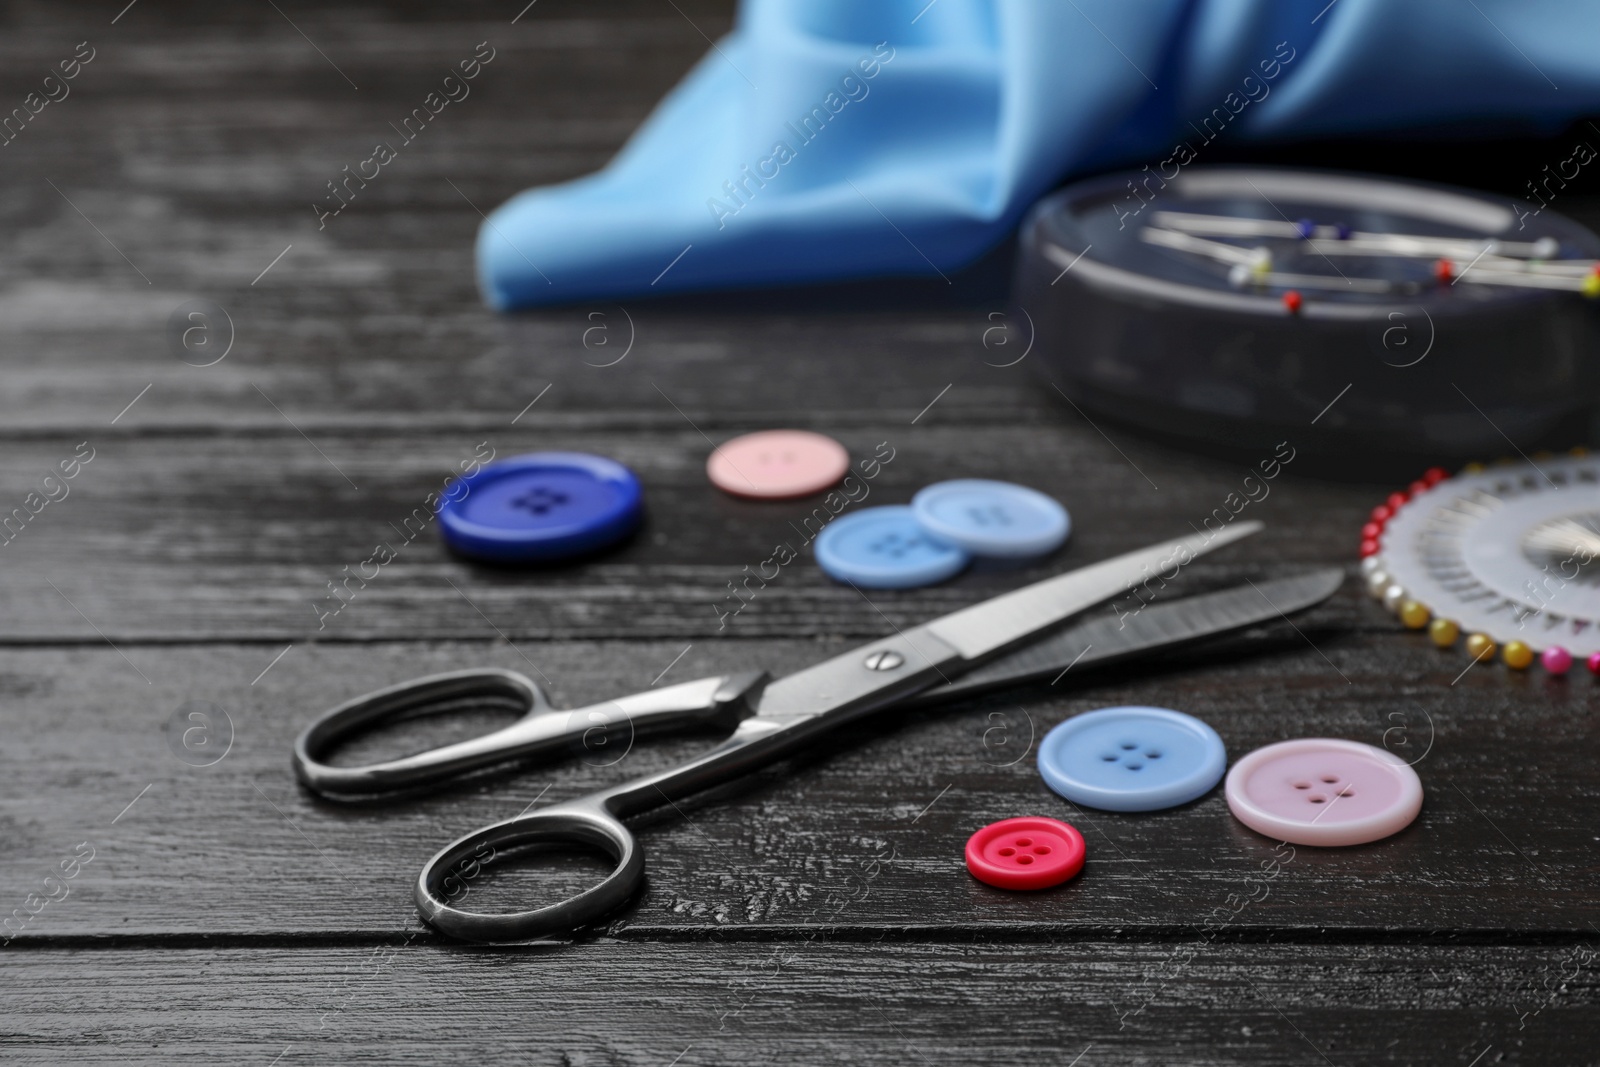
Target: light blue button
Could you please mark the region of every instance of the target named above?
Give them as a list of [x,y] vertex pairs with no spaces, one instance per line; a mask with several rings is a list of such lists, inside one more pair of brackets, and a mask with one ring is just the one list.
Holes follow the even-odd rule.
[[918,520],[929,533],[976,556],[1018,558],[1040,556],[1052,551],[1065,541],[1071,526],[1068,513],[1057,501],[1028,487],[992,480],[966,479],[935,483],[916,493],[911,504]]
[[830,577],[862,587],[886,589],[911,588],[939,583],[960,572],[971,560],[966,552],[930,537],[918,523],[909,506],[899,505],[864,509],[833,520],[815,539],[814,551],[817,562]]
[[1041,744],[1037,763],[1042,777],[1053,791],[1078,804],[1111,811],[1152,811],[1181,805],[1204,795],[1219,782],[1227,765],[1224,744],[1212,727],[1193,717],[1170,709],[1142,706],[1124,706],[1101,709],[1076,716],[1051,729]]

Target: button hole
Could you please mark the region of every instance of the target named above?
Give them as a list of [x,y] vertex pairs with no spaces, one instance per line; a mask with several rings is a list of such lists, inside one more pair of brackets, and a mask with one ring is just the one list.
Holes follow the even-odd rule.
[[999,850],[999,855],[1008,857],[1015,854],[1015,850],[1011,848],[1007,847]]
[[1032,845],[1032,839],[1024,837],[1025,838],[1018,838],[1015,843],[1020,847],[1026,847]]
[[1311,803],[1317,804],[1321,804],[1325,802],[1326,798],[1321,795],[1313,795],[1308,798]]
[[1034,852],[1039,855],[1047,855],[1051,853],[1051,849],[1046,846],[1039,846],[1034,849]]
[[1030,865],[1033,861],[1033,857],[1026,855],[1017,856],[1017,863],[1024,865]]
[[1298,790],[1306,790],[1310,788],[1310,783],[1298,782],[1294,784],[1294,788]]

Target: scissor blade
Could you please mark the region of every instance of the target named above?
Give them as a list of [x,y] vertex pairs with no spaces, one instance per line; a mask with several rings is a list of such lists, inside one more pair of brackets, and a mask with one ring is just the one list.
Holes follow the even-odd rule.
[[770,683],[754,703],[764,724],[754,727],[748,719],[740,729],[766,729],[778,721],[787,725],[825,715],[850,717],[878,708],[974,668],[985,659],[1050,628],[1087,608],[1124,592],[1137,583],[1260,530],[1263,524],[1252,521],[1147,547],[1025,587],[852,650]]
[[999,658],[975,670],[904,700],[898,707],[921,707],[944,703],[965,696],[1034,681],[1056,680],[1070,668],[1073,672],[1149,652],[1174,648],[1191,642],[1278,620],[1322,603],[1338,589],[1345,575],[1339,568],[1324,568],[1307,574],[1239,586],[1131,610],[1098,615]]
[[957,650],[966,661],[981,660],[1127,590],[1144,580],[1174,577],[1178,568],[1194,558],[1260,531],[1264,524],[1250,520],[1209,534],[1197,534],[1150,546],[1040,582],[947,615],[918,628]]

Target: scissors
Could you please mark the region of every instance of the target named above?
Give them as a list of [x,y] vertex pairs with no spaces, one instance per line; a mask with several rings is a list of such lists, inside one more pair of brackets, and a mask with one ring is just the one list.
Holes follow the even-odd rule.
[[[642,885],[645,855],[623,820],[747,774],[846,724],[888,706],[925,708],[963,696],[1054,674],[1073,664],[1121,659],[1260,623],[1326,600],[1343,580],[1339,568],[1186,598],[1084,622],[1039,641],[1047,631],[1144,580],[1259,531],[1261,522],[1244,522],[1215,532],[1166,541],[1038,582],[875,641],[774,681],[759,670],[705,678],[568,711],[554,711],[536,683],[516,672],[489,668],[437,674],[367,694],[333,708],[298,736],[292,758],[298,779],[312,791],[336,799],[413,790],[506,762],[559,753],[580,745],[682,727],[735,726],[730,737],[709,751],[678,766],[486,826],[446,846],[427,862],[415,883],[415,900],[425,920],[449,936],[489,943],[528,941],[588,926],[626,903]],[[483,913],[458,909],[463,881],[508,850],[600,850],[616,864],[604,880],[564,901],[517,912]],[[499,703],[526,710],[524,717],[497,732],[396,760],[363,766],[332,766],[317,758],[354,733],[409,716]]]

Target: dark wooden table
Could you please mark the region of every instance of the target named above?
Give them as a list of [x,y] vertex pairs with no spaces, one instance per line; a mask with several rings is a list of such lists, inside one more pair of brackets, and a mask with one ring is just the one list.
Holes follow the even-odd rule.
[[[94,458],[1,548],[1,913],[54,894],[5,946],[0,1048],[11,1063],[999,1063],[1595,1063],[1600,814],[1593,679],[1476,668],[1396,629],[1351,583],[1323,609],[1212,648],[916,717],[891,715],[646,828],[650,884],[634,906],[575,942],[510,949],[466,948],[418,926],[409,897],[414,872],[440,844],[475,826],[680,760],[708,737],[638,744],[617,767],[576,759],[389,807],[332,807],[296,787],[287,757],[294,734],[332,703],[426,672],[489,664],[546,675],[560,705],[758,664],[779,672],[1039,576],[1186,530],[1237,488],[1244,469],[1084,420],[1024,365],[1004,369],[982,343],[1004,291],[983,270],[943,282],[630,304],[632,350],[621,308],[596,305],[502,318],[479,304],[470,263],[479,214],[521,189],[598,168],[732,18],[721,0],[562,1],[495,5],[9,6],[0,105],[11,108],[87,39],[94,58],[0,153],[7,254],[0,258],[0,514],[22,504],[54,465],[87,447]],[[796,562],[721,631],[716,608],[744,566],[762,561],[809,505],[735,503],[705,482],[706,442],[773,425],[818,428],[865,456],[883,441],[895,450],[870,500],[901,503],[926,482],[961,475],[1014,478],[1064,499],[1077,527],[1066,552],[1025,572],[977,571],[938,588],[863,598]],[[1231,820],[1219,791],[1186,808],[1139,817],[1074,810],[1042,786],[1025,746],[1066,715],[1117,702],[1177,706],[1214,724],[1234,757],[1282,737],[1340,735],[1418,756],[1428,800],[1416,824],[1382,844],[1273,859],[1273,844]],[[621,552],[540,574],[489,571],[449,558],[429,529],[319,631],[315,605],[484,441],[497,455],[556,448],[606,453],[634,467],[648,488],[649,524]],[[1197,586],[1352,561],[1353,533],[1383,487],[1312,480],[1292,470],[1252,512],[1270,527],[1252,544],[1193,565]],[[1047,894],[1009,895],[974,882],[960,862],[964,839],[985,822],[1029,812],[1074,820],[1091,847],[1083,877]],[[483,40],[497,59],[350,207],[319,231],[312,202]],[[168,315],[191,298],[224,306],[236,337],[221,363],[190,367],[168,347]],[[213,707],[223,757],[207,765],[179,742],[188,714]],[[513,870],[474,887],[489,908],[553,886]],[[1594,199],[1561,205],[1593,220]]]

